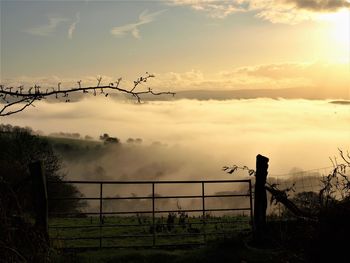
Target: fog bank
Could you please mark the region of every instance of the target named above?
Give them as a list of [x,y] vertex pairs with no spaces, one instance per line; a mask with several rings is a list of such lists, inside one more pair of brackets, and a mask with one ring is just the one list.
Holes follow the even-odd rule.
[[[205,101],[189,100],[167,101],[155,101],[142,104],[116,102],[105,98],[88,98],[76,103],[37,103],[35,108],[31,108],[21,113],[2,119],[2,122],[14,125],[29,126],[36,130],[42,130],[47,134],[57,132],[78,132],[83,135],[90,135],[96,138],[104,132],[125,141],[129,138],[142,138],[145,146],[157,141],[167,145],[159,153],[143,151],[144,157],[137,159],[153,163],[176,163],[177,171],[164,166],[162,179],[198,179],[198,177],[226,179],[233,178],[222,172],[220,167],[231,164],[244,165],[254,168],[256,154],[260,153],[270,157],[270,173],[275,174],[287,173],[292,167],[299,167],[306,170],[331,165],[329,157],[337,154],[337,148],[350,149],[350,108],[346,105],[331,104],[327,101],[289,100],[256,99],[250,100]],[[119,163],[119,167],[104,166],[108,176],[117,169],[131,169],[139,163],[133,162],[132,158]],[[66,167],[68,174],[73,174],[74,167]],[[113,153],[107,157],[109,163],[113,163]]]

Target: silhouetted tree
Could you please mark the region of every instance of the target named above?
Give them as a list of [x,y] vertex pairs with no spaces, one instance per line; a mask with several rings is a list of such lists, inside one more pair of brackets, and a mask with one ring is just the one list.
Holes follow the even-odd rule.
[[[30,185],[31,181],[28,172],[28,165],[33,162],[39,160],[43,162],[44,167],[44,171],[48,181],[63,181],[63,175],[59,173],[61,162],[57,155],[54,152],[49,142],[41,137],[32,134],[30,129],[17,127],[13,127],[9,125],[0,125],[0,177],[11,186],[16,194],[20,204],[25,211],[30,212],[32,207],[31,200],[32,198]],[[67,184],[50,184],[48,188],[48,197],[78,197],[82,195],[75,186]],[[76,212],[85,204],[78,200],[58,201],[53,200],[49,202],[49,212]]]
[[[0,246],[1,262],[45,262],[49,261],[49,245],[47,241],[45,233],[39,228],[32,224],[34,216],[32,180],[28,170],[28,165],[34,161],[40,160],[43,161],[43,168],[48,181],[62,181],[63,177],[59,172],[60,164],[60,160],[54,153],[50,144],[44,139],[38,136],[32,134],[31,129],[26,128],[14,127],[10,125],[0,125]],[[74,198],[82,195],[74,185],[66,184],[53,184],[48,186],[48,197],[63,197]],[[76,212],[85,205],[81,201],[72,199],[73,200],[56,201],[52,199],[49,203],[49,213],[56,212]]]
[[136,139],[132,138],[128,138],[126,142],[129,144],[142,144],[142,141],[144,141],[140,138],[134,138]]
[[111,137],[106,133],[104,133],[104,134],[100,136],[100,141],[101,139],[104,143],[104,144],[108,145],[109,144],[118,144],[120,143],[120,139],[119,139],[115,137]]
[[106,133],[102,134],[104,135],[100,135],[100,140],[104,141],[105,140],[109,138],[110,136]]
[[87,140],[93,140],[93,137],[88,135],[85,135],[84,139]]

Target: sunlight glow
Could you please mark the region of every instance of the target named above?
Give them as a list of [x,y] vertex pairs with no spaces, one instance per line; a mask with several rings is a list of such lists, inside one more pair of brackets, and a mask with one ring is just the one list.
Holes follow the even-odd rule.
[[329,51],[334,54],[333,59],[337,60],[341,60],[343,62],[349,62],[350,58],[349,59],[350,53],[350,11],[346,10],[342,10],[336,13],[319,14],[319,20],[326,22],[327,30],[326,36],[329,42],[331,43],[330,46],[333,49]]

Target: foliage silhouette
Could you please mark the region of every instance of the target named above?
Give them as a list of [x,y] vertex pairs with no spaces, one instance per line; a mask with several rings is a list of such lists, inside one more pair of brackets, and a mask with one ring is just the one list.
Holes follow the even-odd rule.
[[[273,201],[282,203],[285,207],[285,213],[289,216],[278,222],[274,221],[269,222],[267,236],[276,242],[303,254],[305,262],[346,262],[348,246],[348,241],[350,234],[349,224],[350,220],[350,182],[349,178],[350,160],[350,156],[349,152],[345,153],[339,148],[339,153],[342,163],[338,163],[337,158],[332,159],[333,168],[328,175],[320,179],[323,186],[319,192],[302,192],[297,194],[292,198],[288,197],[288,192],[293,190],[294,187],[280,190],[277,185],[266,184],[265,188],[272,194]],[[247,168],[235,166],[231,167],[225,166],[224,171],[233,173],[240,169],[250,171]],[[284,220],[290,218],[291,212],[294,216],[294,220]]]
[[[10,125],[0,125],[0,177],[9,184],[17,195],[21,208],[28,213],[32,213],[32,205],[31,180],[30,176],[27,170],[29,164],[34,161],[41,160],[44,166],[44,171],[48,181],[62,181],[65,175],[58,173],[62,163],[59,158],[54,152],[50,144],[44,139],[38,136],[33,135],[31,130],[27,128],[14,127]],[[68,184],[51,184],[48,188],[48,198],[66,197],[69,198],[82,196],[75,186]],[[85,206],[85,203],[73,199],[59,202],[54,200],[49,201],[49,213],[68,212],[76,212],[81,208]]]
[[0,248],[1,262],[48,262],[50,250],[44,235],[43,233],[30,222],[27,217],[24,217],[25,213],[21,207],[20,201],[10,185],[0,176]]

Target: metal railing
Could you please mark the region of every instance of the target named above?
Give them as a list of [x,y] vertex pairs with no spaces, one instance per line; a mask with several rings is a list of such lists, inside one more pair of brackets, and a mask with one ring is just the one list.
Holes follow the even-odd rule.
[[[230,220],[224,220],[220,217],[214,217],[209,220],[208,213],[215,212],[243,212],[245,221],[251,229],[252,227],[253,218],[252,197],[252,185],[251,180],[208,180],[204,181],[72,181],[48,182],[48,187],[53,184],[95,185],[99,187],[99,197],[71,197],[67,198],[61,197],[50,198],[49,201],[75,200],[98,201],[97,211],[92,212],[66,213],[50,213],[50,217],[59,219],[78,218],[89,220],[88,216],[90,216],[90,225],[85,223],[81,225],[75,223],[67,225],[59,223],[53,224],[49,224],[51,242],[61,242],[74,241],[79,244],[71,246],[77,248],[85,248],[77,241],[86,240],[93,240],[98,241],[96,246],[87,245],[86,248],[99,248],[146,247],[178,246],[199,245],[206,243],[208,236],[227,236],[227,232],[217,229],[217,224],[224,225],[236,224],[242,221],[232,216]],[[104,197],[104,185],[149,185],[150,195],[146,196]],[[199,218],[186,222],[178,222],[174,221],[172,225],[174,227],[187,225],[189,233],[179,233],[168,231],[165,233],[160,233],[155,230],[159,227],[164,228],[169,227],[169,223],[158,222],[161,215],[172,213],[181,213],[187,214],[194,213],[200,214]],[[150,200],[152,209],[148,210],[112,211],[104,211],[103,205],[106,200]],[[201,193],[196,195],[171,195],[161,196],[156,193],[156,186],[167,185],[173,184],[194,185],[201,185]],[[157,209],[157,200],[164,199],[197,199],[201,200],[201,209]],[[231,207],[227,208],[219,207],[214,207],[208,208],[206,200],[213,198],[238,198],[236,197],[247,198],[247,207]],[[247,191],[242,193],[229,192],[229,194],[206,194],[209,185],[218,184],[231,184],[245,184],[247,187]],[[132,234],[132,233],[112,235],[103,235],[104,229],[115,229],[119,227],[146,227],[150,229],[149,234]],[[134,215],[135,213],[138,219],[140,215],[149,215],[147,223],[130,223],[126,220],[127,223],[113,223],[105,224],[106,216],[111,216],[111,223],[116,218],[127,218],[127,215]],[[118,240],[128,238],[138,239],[145,238],[151,238],[148,244],[138,245],[134,243],[127,245],[119,245],[124,243],[120,241],[118,245],[105,245],[104,240]],[[62,231],[82,229],[95,229],[100,230],[93,236],[80,236],[80,233],[65,235],[57,235],[51,234],[55,231]],[[181,237],[180,242],[174,243],[156,242],[161,238],[166,237]],[[186,237],[201,237],[200,241],[186,243]],[[59,244],[57,248],[69,248],[70,246]],[[196,228],[192,228],[192,225],[201,227],[200,231]],[[214,229],[208,225],[216,225]],[[94,220],[98,224],[92,224]]]

